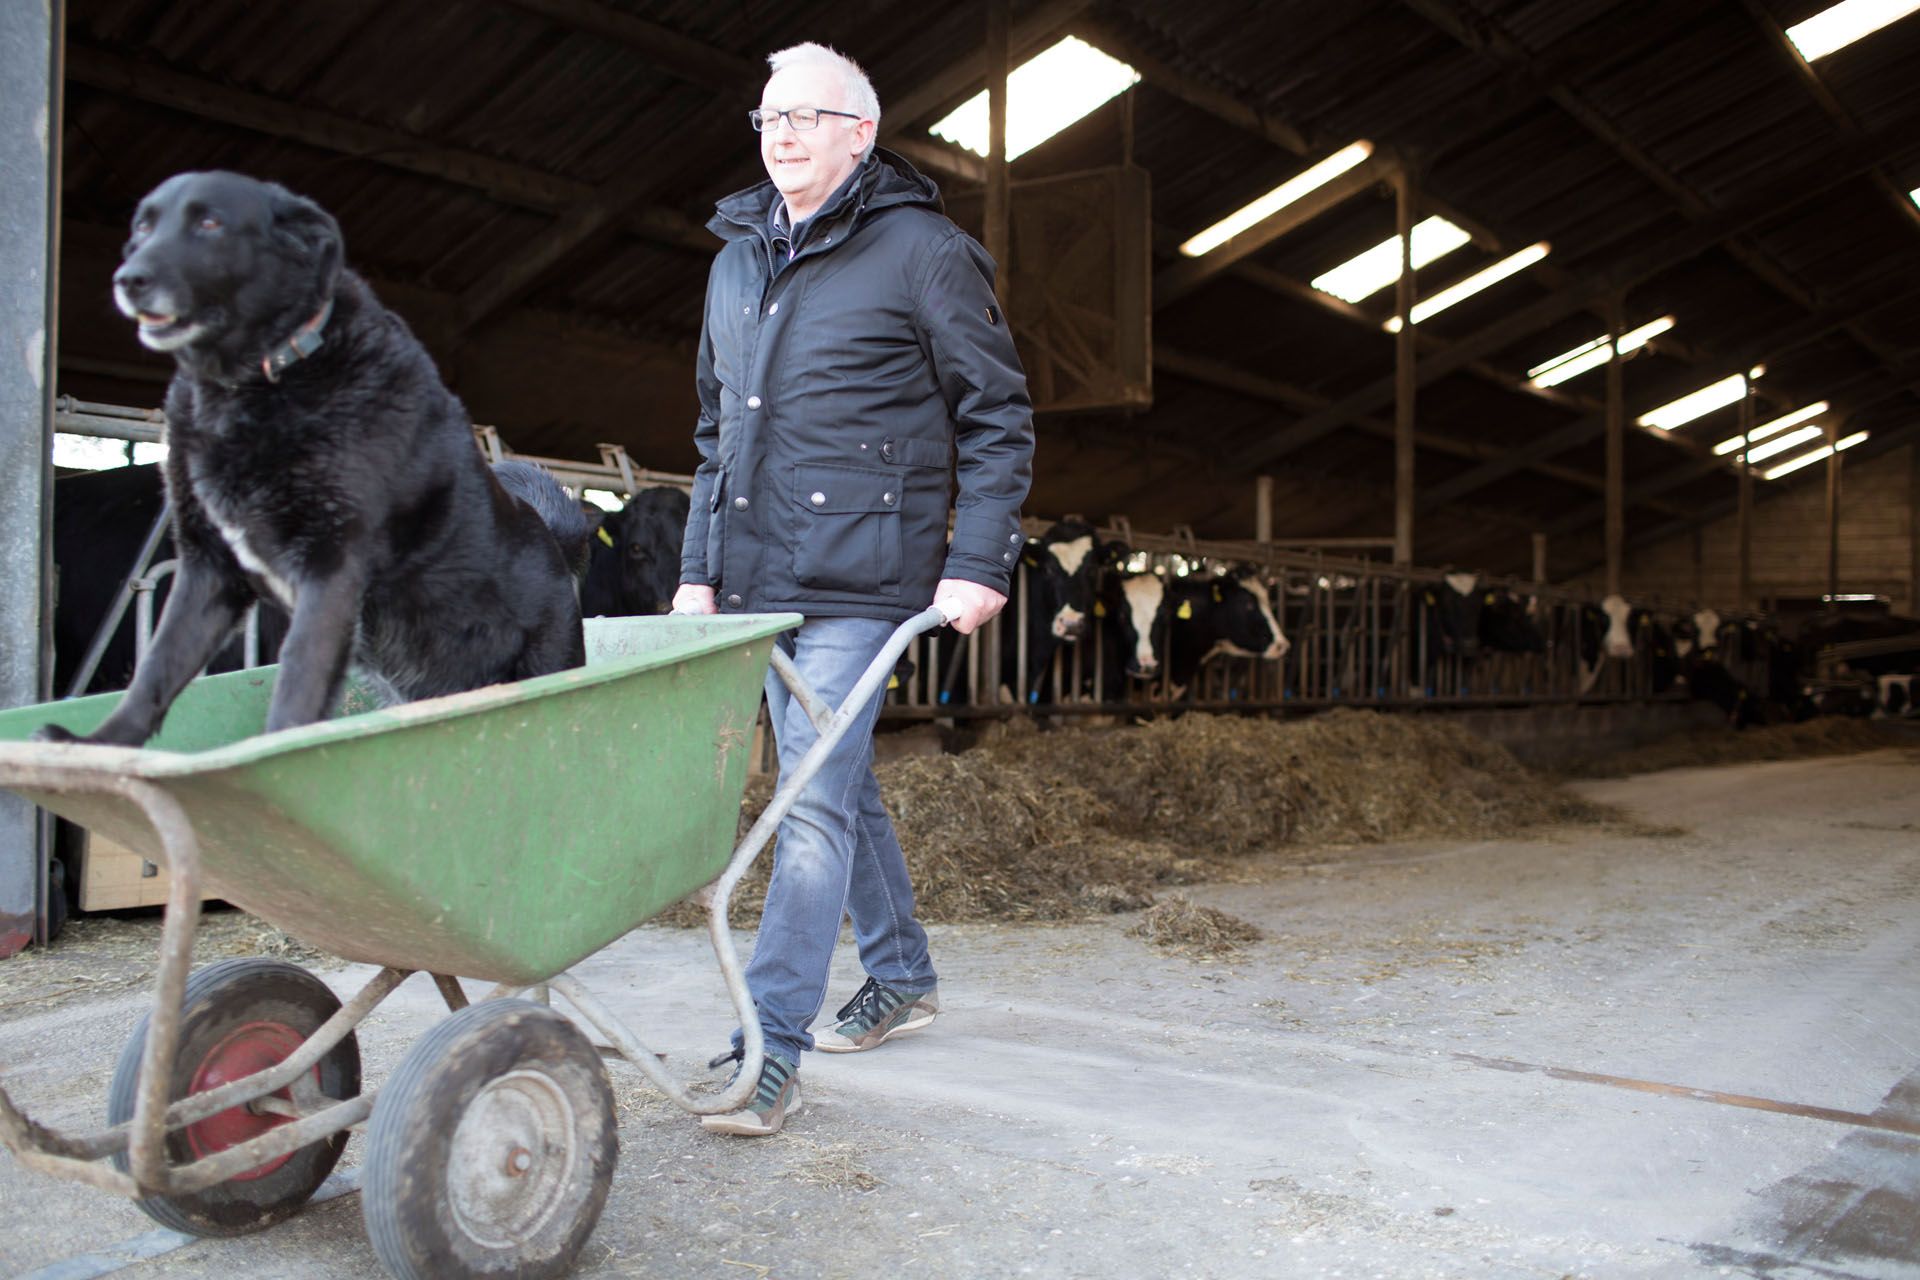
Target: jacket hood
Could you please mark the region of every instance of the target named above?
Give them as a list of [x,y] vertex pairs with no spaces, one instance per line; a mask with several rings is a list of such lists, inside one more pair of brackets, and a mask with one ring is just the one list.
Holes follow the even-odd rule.
[[[898,154],[877,146],[812,218],[820,224],[901,205],[917,205],[943,213],[943,203],[937,185]],[[706,224],[709,230],[726,241],[764,235],[775,202],[783,198],[769,179],[717,201],[715,216]]]

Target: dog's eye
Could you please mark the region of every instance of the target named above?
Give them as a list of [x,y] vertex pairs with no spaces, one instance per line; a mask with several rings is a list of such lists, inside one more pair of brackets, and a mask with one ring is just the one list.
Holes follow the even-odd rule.
[[150,234],[154,226],[152,217],[143,216],[134,223],[132,231],[135,236],[144,236]]
[[205,232],[215,232],[223,229],[223,224],[217,215],[204,215],[197,224],[198,229]]

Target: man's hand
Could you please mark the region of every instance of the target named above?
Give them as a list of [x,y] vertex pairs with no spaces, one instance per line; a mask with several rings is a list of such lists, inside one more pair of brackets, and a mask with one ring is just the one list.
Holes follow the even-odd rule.
[[969,634],[1000,613],[1007,601],[1007,596],[988,587],[963,579],[942,579],[935,588],[934,603],[942,606],[952,619],[951,626],[962,635]]
[[714,590],[710,585],[690,584],[680,584],[673,597],[670,611],[675,614],[715,614],[718,610]]

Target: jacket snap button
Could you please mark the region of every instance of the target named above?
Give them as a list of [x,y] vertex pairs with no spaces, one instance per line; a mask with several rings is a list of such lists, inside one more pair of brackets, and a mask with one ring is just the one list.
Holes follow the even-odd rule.
[[779,305],[778,302],[770,304],[768,311],[769,315],[777,313]]
[[1018,544],[1021,540],[1021,536],[1018,532],[1010,535],[1010,543]]
[[895,454],[895,448],[891,441],[883,442],[881,449],[881,455],[883,459],[890,462],[894,460]]
[[894,504],[895,498],[893,493],[889,492],[883,494],[883,503],[890,506]]
[[751,315],[751,307],[746,305],[743,309],[743,315]]
[[733,505],[736,509],[744,511],[749,508],[749,499],[745,496],[735,497]]
[[1013,558],[1013,554],[1011,551],[1003,553],[1003,561],[1011,562]]
[[819,506],[824,505],[827,496],[822,492],[817,491],[811,494],[810,500],[813,505]]
[[762,404],[761,399],[757,396],[750,396],[747,400],[747,407],[751,409],[757,409]]
[[742,597],[737,594],[730,594],[727,598],[728,605],[732,607],[740,607],[742,603]]

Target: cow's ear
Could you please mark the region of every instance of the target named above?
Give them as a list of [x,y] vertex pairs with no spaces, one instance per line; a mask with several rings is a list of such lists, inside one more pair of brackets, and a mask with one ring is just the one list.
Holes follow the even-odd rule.
[[294,249],[300,260],[310,264],[325,296],[332,297],[343,261],[343,239],[338,225],[334,218],[312,201],[282,190],[276,193],[273,202],[273,228],[276,239]]

